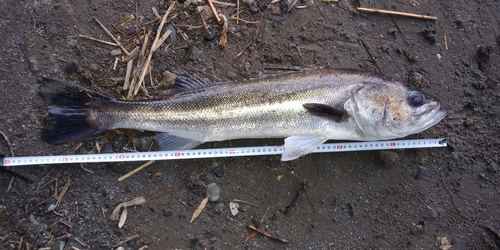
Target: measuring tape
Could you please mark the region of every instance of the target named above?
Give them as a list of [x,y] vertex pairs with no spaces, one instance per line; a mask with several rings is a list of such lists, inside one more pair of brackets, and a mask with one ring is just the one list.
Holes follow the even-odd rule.
[[[91,154],[81,155],[36,156],[18,157],[8,157],[0,158],[0,166],[14,166],[37,165],[80,163],[126,162],[135,161],[166,160],[211,158],[224,157],[249,156],[272,155],[282,154],[284,146],[258,146],[256,147],[215,148],[209,149],[201,149],[170,151],[136,152],[126,153]],[[382,150],[417,148],[424,148],[447,147],[447,139],[439,138],[437,139],[423,139],[401,140],[385,141],[363,142],[328,143],[322,145],[316,148],[312,153],[344,152],[355,151]]]

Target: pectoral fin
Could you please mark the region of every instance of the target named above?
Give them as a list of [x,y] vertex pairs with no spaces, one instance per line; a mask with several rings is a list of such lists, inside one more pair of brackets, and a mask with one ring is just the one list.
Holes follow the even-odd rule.
[[309,153],[329,139],[325,137],[316,136],[312,135],[300,135],[298,136],[291,136],[285,139],[284,149],[283,151],[281,161],[288,161],[296,159],[304,155]]
[[338,108],[324,104],[316,103],[306,103],[302,105],[307,111],[313,115],[325,118],[336,122],[340,122],[347,118],[349,116],[347,112],[342,108]]
[[155,136],[155,140],[157,143],[161,151],[178,150],[186,150],[191,149],[201,144],[201,142],[188,139],[176,136],[171,135],[167,133],[162,133]]

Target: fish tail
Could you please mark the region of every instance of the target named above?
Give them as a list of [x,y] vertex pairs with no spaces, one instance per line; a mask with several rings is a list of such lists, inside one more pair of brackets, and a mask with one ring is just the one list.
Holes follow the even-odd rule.
[[65,143],[81,139],[92,136],[106,130],[100,127],[98,123],[90,119],[88,114],[92,107],[107,102],[111,102],[113,99],[75,85],[60,80],[49,78],[44,78],[44,83],[39,89],[42,97],[48,105],[48,111],[47,124],[42,133],[43,140],[53,144]]

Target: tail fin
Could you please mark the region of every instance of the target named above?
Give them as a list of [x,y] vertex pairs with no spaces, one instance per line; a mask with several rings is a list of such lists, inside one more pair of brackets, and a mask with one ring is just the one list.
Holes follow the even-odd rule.
[[98,127],[98,123],[94,121],[89,121],[87,113],[96,101],[111,101],[112,99],[78,86],[60,80],[49,78],[44,78],[44,83],[39,89],[42,97],[48,105],[48,112],[47,125],[42,134],[42,138],[49,143],[56,144],[65,143],[89,137],[106,130]]

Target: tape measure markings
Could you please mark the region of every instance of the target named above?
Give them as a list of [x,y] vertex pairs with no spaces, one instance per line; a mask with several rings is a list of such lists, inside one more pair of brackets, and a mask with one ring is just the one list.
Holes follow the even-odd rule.
[[[0,158],[0,166],[20,166],[27,165],[79,163],[119,162],[159,160],[190,159],[247,156],[272,155],[282,154],[283,150],[283,146],[258,146],[256,147],[218,148],[204,149],[198,149],[178,151],[164,151],[142,152],[119,153],[76,155],[40,156],[14,157],[8,157]],[[357,151],[380,150],[402,149],[413,148],[422,148],[447,147],[446,139],[440,138],[436,139],[422,139],[402,140],[384,141],[362,142],[328,143],[322,145],[316,148],[312,153],[342,152]]]

